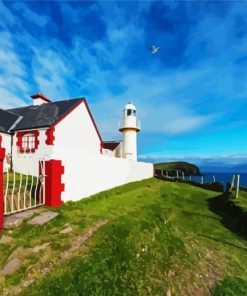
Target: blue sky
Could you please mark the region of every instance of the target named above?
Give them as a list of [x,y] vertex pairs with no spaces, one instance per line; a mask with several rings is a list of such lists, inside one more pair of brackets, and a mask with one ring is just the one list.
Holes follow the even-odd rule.
[[[119,139],[118,123],[121,118],[123,106],[129,101],[135,103],[142,126],[142,131],[139,135],[139,157],[153,161],[178,159],[191,160],[201,164],[220,159],[223,164],[236,164],[247,163],[247,7],[247,3],[226,1],[222,2],[201,1],[197,2],[118,1],[60,2],[42,1],[19,2],[0,2],[0,108],[16,107],[30,104],[30,95],[40,91],[53,100],[85,96],[89,104],[104,140]],[[153,44],[160,47],[160,51],[154,55],[149,48]]]

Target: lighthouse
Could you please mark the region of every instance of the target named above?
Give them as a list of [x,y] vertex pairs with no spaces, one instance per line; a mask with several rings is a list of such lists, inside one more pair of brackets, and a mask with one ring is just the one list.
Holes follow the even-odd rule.
[[122,121],[120,125],[119,131],[123,133],[123,144],[122,157],[126,159],[131,159],[129,160],[137,161],[137,134],[140,130],[140,124],[136,116],[136,108],[133,104],[129,103],[124,107],[123,112],[123,117]]

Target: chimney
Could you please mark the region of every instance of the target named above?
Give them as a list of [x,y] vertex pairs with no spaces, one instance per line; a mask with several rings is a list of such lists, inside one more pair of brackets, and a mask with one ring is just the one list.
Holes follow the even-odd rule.
[[31,96],[31,97],[33,100],[33,105],[38,106],[36,105],[40,105],[45,103],[49,103],[52,101],[46,97],[46,96],[39,93],[39,92],[36,94]]

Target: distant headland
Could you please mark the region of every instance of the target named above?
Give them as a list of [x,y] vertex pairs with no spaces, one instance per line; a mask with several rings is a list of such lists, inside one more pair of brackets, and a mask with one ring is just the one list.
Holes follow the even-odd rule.
[[201,175],[199,167],[196,166],[196,165],[186,162],[180,161],[178,162],[170,162],[158,163],[154,164],[154,169],[157,170],[164,170],[168,172],[170,176],[176,175],[178,170],[179,174],[184,173],[185,177],[186,175],[188,176],[190,175],[199,176]]

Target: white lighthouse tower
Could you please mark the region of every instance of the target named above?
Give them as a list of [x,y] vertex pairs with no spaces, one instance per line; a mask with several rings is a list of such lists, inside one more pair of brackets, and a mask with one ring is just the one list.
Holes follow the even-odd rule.
[[133,104],[129,103],[124,107],[123,114],[123,119],[121,124],[120,125],[119,131],[123,133],[123,149],[122,147],[123,158],[128,159],[135,161],[137,161],[137,134],[140,130],[140,124],[136,117],[136,108]]

